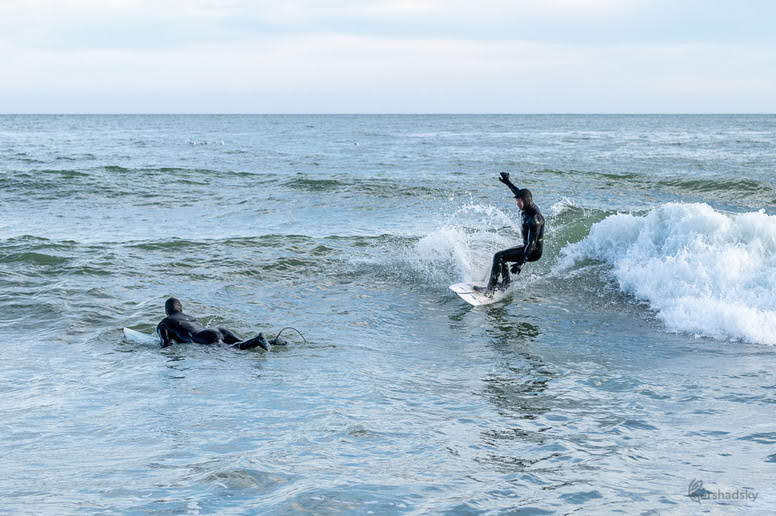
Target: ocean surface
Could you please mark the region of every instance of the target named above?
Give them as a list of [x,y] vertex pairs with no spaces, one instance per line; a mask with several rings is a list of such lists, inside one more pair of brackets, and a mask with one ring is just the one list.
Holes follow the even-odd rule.
[[[3,116],[0,123],[0,513],[28,514],[485,513],[769,514],[776,500],[776,115],[565,116]],[[530,188],[547,221],[544,258],[526,266],[503,303],[473,309],[448,290],[450,283],[484,279],[493,252],[519,243],[519,214],[508,191],[496,178],[508,170],[518,185]],[[122,327],[152,333],[168,296],[178,296],[187,312],[246,337],[293,326],[308,340],[286,331],[290,346],[266,352],[191,345],[161,348],[124,341]]]

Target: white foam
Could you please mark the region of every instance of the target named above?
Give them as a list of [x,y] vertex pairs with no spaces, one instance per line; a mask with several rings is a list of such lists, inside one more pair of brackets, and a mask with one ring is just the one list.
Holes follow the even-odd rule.
[[515,219],[497,208],[470,203],[457,210],[440,228],[433,231],[417,242],[408,252],[406,258],[412,268],[433,283],[446,284],[453,282],[464,282],[481,281],[488,273],[493,254],[500,249],[517,245],[519,232],[515,224]]
[[669,203],[654,209],[645,215],[619,214],[610,216],[593,226],[586,238],[563,249],[556,269],[561,271],[586,258],[607,262],[622,291],[648,302],[669,330],[720,338],[776,345],[776,216],[767,215],[763,211],[739,214],[728,214],[717,211],[705,204],[687,204]]
[[552,205],[550,209],[550,216],[557,217],[567,212],[577,210],[581,210],[583,209],[573,201],[565,197]]

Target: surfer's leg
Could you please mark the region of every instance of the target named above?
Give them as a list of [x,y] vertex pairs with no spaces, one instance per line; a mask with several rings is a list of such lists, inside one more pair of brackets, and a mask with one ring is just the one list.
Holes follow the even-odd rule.
[[238,337],[231,331],[225,328],[219,327],[218,330],[220,332],[222,341],[227,344],[234,344],[242,341],[242,339]]
[[527,256],[526,262],[534,262],[539,260],[542,256],[542,252],[540,251],[535,253],[534,253],[528,257]]
[[202,344],[215,344],[221,341],[221,333],[217,330],[208,328],[192,334],[192,339],[195,343]]
[[489,279],[487,284],[486,291],[490,291],[494,290],[498,280],[499,275],[501,270],[503,251],[498,251],[500,252],[495,253],[492,260],[492,264]]
[[233,347],[243,350],[246,349],[251,349],[256,347],[260,347],[267,351],[271,350],[271,346],[265,338],[261,332],[255,337],[242,342],[238,342],[233,345]]
[[501,275],[502,281],[498,284],[498,288],[502,290],[506,290],[509,285],[511,280],[507,263],[507,260],[501,260]]
[[516,246],[518,247],[509,248],[498,252],[494,255],[489,279],[487,287],[488,291],[495,289],[498,281],[499,273],[505,281],[505,285],[508,285],[510,280],[509,274],[507,266],[507,262],[513,262],[518,261],[522,258],[524,246]]

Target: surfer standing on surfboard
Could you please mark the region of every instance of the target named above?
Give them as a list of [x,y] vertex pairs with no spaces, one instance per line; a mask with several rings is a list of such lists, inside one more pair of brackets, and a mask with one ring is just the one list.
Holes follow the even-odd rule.
[[[539,260],[542,255],[543,247],[544,219],[538,208],[533,202],[531,192],[527,189],[518,188],[511,182],[509,173],[501,171],[499,180],[511,189],[514,196],[517,206],[521,211],[521,230],[523,245],[506,249],[498,252],[494,255],[488,283],[486,287],[473,287],[491,297],[496,289],[506,290],[511,282],[507,263],[514,262],[511,268],[511,273],[520,274],[525,263]],[[502,281],[498,283],[499,273]]]

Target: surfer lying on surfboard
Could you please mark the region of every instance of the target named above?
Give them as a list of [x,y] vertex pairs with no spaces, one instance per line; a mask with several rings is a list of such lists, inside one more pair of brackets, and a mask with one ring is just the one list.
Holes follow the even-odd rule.
[[[491,297],[497,288],[501,290],[506,290],[511,282],[507,263],[512,263],[511,272],[519,275],[525,263],[539,260],[542,255],[543,247],[544,219],[538,208],[533,202],[531,192],[527,189],[518,188],[511,182],[509,173],[501,171],[499,180],[510,188],[514,196],[517,206],[521,211],[521,230],[523,245],[506,249],[498,252],[494,255],[487,287],[473,287],[478,291]],[[497,282],[501,274],[501,283]]]
[[287,343],[278,337],[269,341],[260,333],[252,339],[242,340],[231,331],[224,328],[206,328],[195,318],[183,313],[181,302],[176,298],[169,298],[165,303],[165,310],[167,317],[162,320],[157,327],[157,331],[161,339],[161,347],[170,346],[173,342],[180,343],[186,343],[193,342],[201,344],[213,344],[224,343],[239,349],[250,349],[258,347],[268,350],[274,345],[283,345]]

